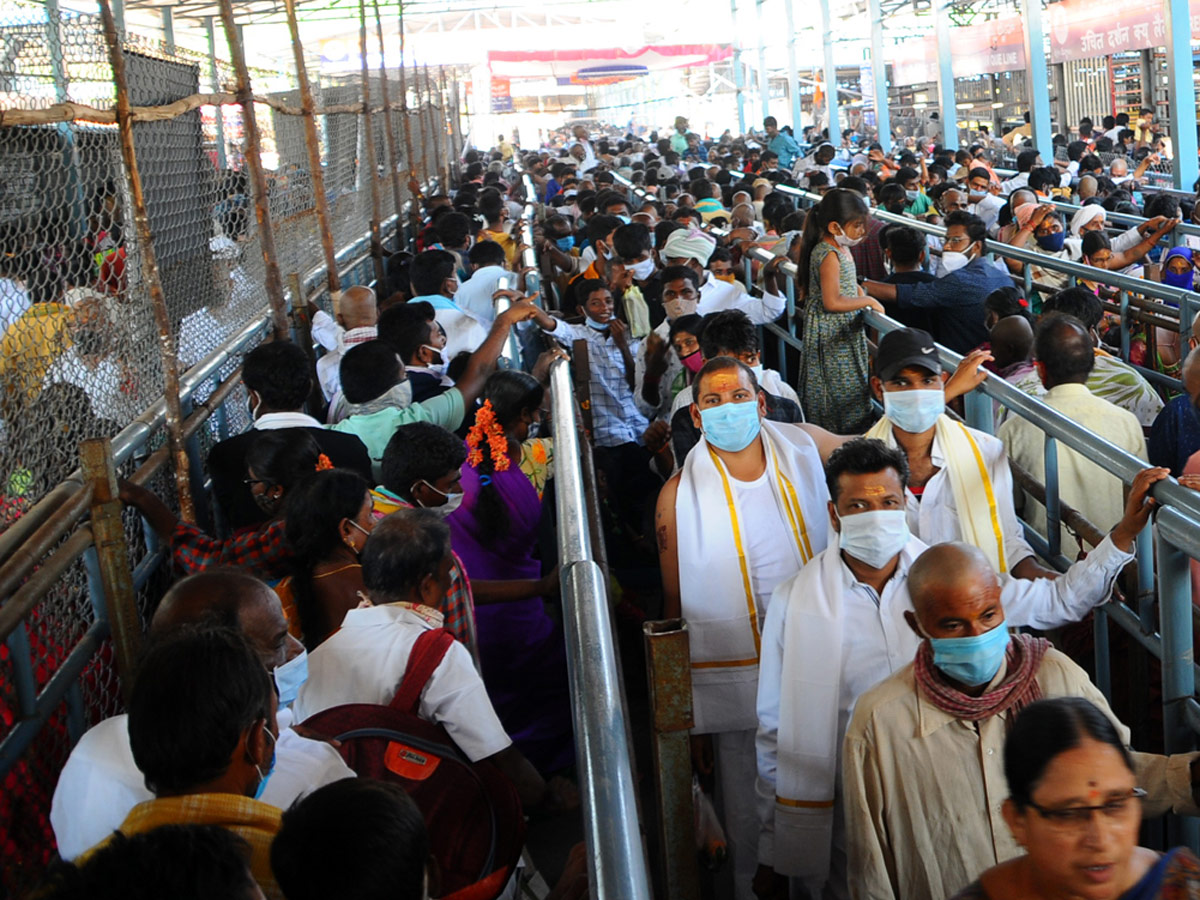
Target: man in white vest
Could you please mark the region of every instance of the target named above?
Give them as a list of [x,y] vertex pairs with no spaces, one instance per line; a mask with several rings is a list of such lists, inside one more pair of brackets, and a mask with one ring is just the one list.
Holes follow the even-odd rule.
[[748,900],[757,860],[755,849],[758,829],[754,803],[755,703],[758,681],[760,627],[772,591],[826,546],[828,521],[823,461],[844,439],[816,427],[765,421],[765,398],[750,367],[730,357],[719,357],[704,364],[693,385],[692,421],[703,434],[678,473],[666,483],[658,499],[656,528],[668,618],[685,617],[689,627],[694,715],[693,760],[699,772],[713,774],[730,849],[738,899]]
[[[904,620],[912,607],[908,590],[909,569],[928,545],[911,534],[906,507],[908,472],[906,454],[875,439],[851,440],[830,457],[825,471],[830,495],[829,513],[837,540],[774,592],[763,627],[758,700],[758,806],[762,830],[758,845],[760,865],[754,887],[759,898],[784,898],[806,889],[812,897],[847,897],[847,870],[839,766],[843,738],[857,698],[869,688],[910,663],[920,641]],[[1154,502],[1146,499],[1157,469],[1136,481],[1123,519],[1094,552],[1057,579],[1021,580],[1001,573],[996,580],[1009,625],[1048,629],[1076,621],[1109,597],[1114,578],[1131,558],[1134,538],[1147,521]]]

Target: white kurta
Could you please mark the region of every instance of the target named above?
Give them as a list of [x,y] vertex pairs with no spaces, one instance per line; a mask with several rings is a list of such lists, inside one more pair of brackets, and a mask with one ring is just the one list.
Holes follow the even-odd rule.
[[[389,604],[347,611],[341,628],[309,654],[309,675],[293,705],[298,722],[328,708],[353,703],[389,705],[403,677],[411,651],[418,637],[432,626],[403,606]],[[483,683],[464,644],[454,642],[431,677],[420,699],[419,716],[443,726],[462,752],[475,762],[507,748],[511,743],[492,706]]]

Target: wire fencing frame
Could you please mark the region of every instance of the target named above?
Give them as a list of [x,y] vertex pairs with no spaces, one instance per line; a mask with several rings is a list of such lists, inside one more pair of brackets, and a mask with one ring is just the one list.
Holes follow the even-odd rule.
[[[313,168],[297,73],[248,67],[246,92],[258,126],[269,235],[254,212],[254,192],[247,177],[247,108],[239,104],[235,66],[223,58],[222,26],[214,22],[207,55],[127,32],[118,18],[113,23],[124,60],[132,142],[144,191],[146,239],[137,228],[116,110],[118,92],[101,17],[60,10],[54,1],[11,0],[0,13],[0,388],[0,811],[0,894],[20,895],[50,860],[55,845],[47,814],[57,775],[72,745],[89,726],[121,710],[120,680],[90,527],[83,521],[92,497],[79,472],[78,446],[84,438],[113,438],[118,476],[129,478],[144,461],[149,486],[177,510],[179,494],[165,441],[166,400],[178,404],[187,491],[197,500],[197,518],[207,521],[202,462],[215,442],[249,425],[239,371],[241,356],[268,333],[266,245],[274,238],[276,266],[328,311],[338,283],[372,283],[369,231],[371,181],[385,191],[398,178],[402,203],[410,200],[408,153],[391,163],[382,126],[366,129],[361,76],[332,78],[302,69],[312,86],[311,123],[318,150]],[[144,624],[169,577],[160,544],[135,513],[125,511],[123,523],[138,612]],[[153,242],[169,336],[178,356],[180,387],[170,393],[143,259]],[[393,141],[404,127],[422,153],[443,138],[422,127],[424,107],[404,96],[412,114],[393,116]],[[387,214],[378,243],[397,246],[398,215]],[[396,70],[373,76],[368,95],[378,111],[383,76],[398,85]],[[324,180],[328,227],[320,227],[316,185]],[[449,98],[433,100],[444,117]],[[434,176],[417,168],[414,181]],[[454,147],[462,139],[452,120]]]

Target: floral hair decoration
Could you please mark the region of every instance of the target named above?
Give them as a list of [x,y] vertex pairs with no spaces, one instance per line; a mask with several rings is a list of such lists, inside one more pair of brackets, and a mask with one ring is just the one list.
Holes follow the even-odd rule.
[[475,469],[483,462],[483,453],[482,444],[487,443],[491,458],[493,471],[498,472],[507,471],[511,464],[507,451],[507,436],[497,419],[490,400],[485,400],[476,415],[476,419],[467,436],[467,443],[469,448],[468,463]]
[[314,470],[318,472],[333,469],[334,467],[328,455],[321,453],[318,457]]

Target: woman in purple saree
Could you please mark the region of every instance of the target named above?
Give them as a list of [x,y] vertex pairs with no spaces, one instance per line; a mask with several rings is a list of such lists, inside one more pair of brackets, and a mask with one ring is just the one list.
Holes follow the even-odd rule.
[[[453,546],[473,580],[539,579],[542,563],[534,556],[542,507],[538,491],[520,467],[522,446],[538,413],[545,389],[530,374],[506,369],[492,375],[483,391],[485,402],[468,437],[469,454],[462,478],[464,497],[460,507],[447,518]],[[542,597],[478,606],[475,611],[482,676],[497,714],[518,747],[544,775],[572,766],[574,754],[567,668],[562,630],[548,614]]]

